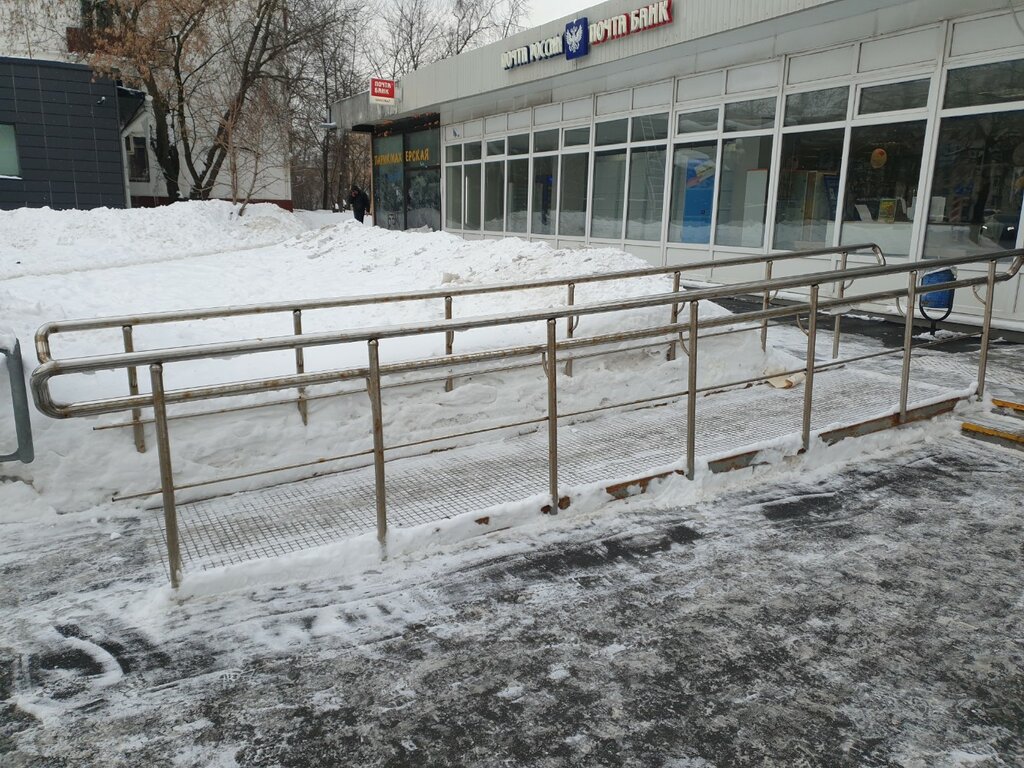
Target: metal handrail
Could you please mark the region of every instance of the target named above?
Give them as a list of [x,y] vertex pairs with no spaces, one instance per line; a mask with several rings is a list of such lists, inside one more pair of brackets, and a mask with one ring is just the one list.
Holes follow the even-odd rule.
[[0,353],[7,359],[18,449],[12,453],[0,456],[0,462],[17,460],[23,463],[31,463],[34,459],[34,451],[29,407],[20,344],[18,340],[14,339],[13,345],[0,340]]
[[[547,414],[550,512],[555,512],[566,500],[558,495],[558,431],[557,366],[560,352],[624,340],[675,334],[685,343],[689,357],[687,391],[686,474],[692,479],[695,469],[696,380],[698,341],[703,330],[742,326],[803,313],[809,313],[801,442],[804,451],[810,446],[810,421],[815,371],[819,369],[815,359],[818,314],[823,310],[849,308],[856,304],[907,296],[912,307],[916,295],[987,284],[977,391],[983,393],[996,283],[1011,279],[1024,265],[1024,250],[823,272],[598,303],[459,319],[181,347],[45,362],[32,373],[33,394],[40,411],[59,418],[153,408],[156,425],[166,534],[172,584],[179,584],[181,565],[167,421],[167,406],[173,403],[303,387],[326,382],[365,378],[371,405],[378,536],[382,549],[387,541],[387,524],[384,474],[385,452],[382,423],[381,380],[383,376],[538,354],[545,363],[548,392]],[[166,391],[163,385],[163,365],[182,361],[357,342],[367,343],[368,365],[352,368]],[[521,324],[544,321],[547,330],[545,342],[465,354],[381,364],[378,351],[380,340]],[[67,404],[56,404],[49,390],[49,381],[57,376],[136,367],[149,364],[153,392]],[[651,328],[559,341],[556,335],[557,322],[566,318],[669,305],[689,304],[689,321],[680,322],[674,310],[672,323]],[[811,289],[808,302],[699,320],[699,302],[739,295],[771,292],[800,287]],[[838,282],[848,287],[858,279],[902,274],[908,277],[906,287],[821,300],[820,285]],[[917,280],[919,270],[987,263],[987,275],[918,287]],[[913,333],[913,315],[908,313],[905,328],[898,423],[906,421],[910,361]],[[1004,272],[997,273],[997,262],[1010,256],[1014,260]]]
[[[868,243],[824,248],[807,251],[764,254],[701,261],[688,264],[534,280],[525,282],[446,288],[290,302],[282,302],[118,316],[114,317],[51,322],[43,325],[36,333],[35,341],[38,361],[44,363],[53,359],[50,340],[55,334],[121,328],[124,353],[134,352],[134,326],[290,312],[294,335],[303,335],[303,311],[322,309],[337,309],[377,304],[444,299],[444,319],[452,319],[454,298],[496,293],[558,287],[567,288],[567,306],[575,305],[576,285],[673,274],[673,292],[685,285],[693,287],[694,281],[681,280],[682,273],[708,269],[717,269],[756,264],[764,265],[764,279],[771,279],[774,262],[827,255],[839,255],[839,270],[846,270],[849,253],[868,250],[880,264],[885,264],[884,256],[877,244]],[[138,452],[145,452],[146,445],[141,412],[133,408],[130,424]],[[305,388],[298,388],[295,403],[304,424],[308,423],[308,398]],[[129,394],[139,394],[137,368],[127,367]],[[296,374],[305,372],[305,349],[300,346],[294,348]],[[566,336],[572,339],[579,323],[579,316],[568,316],[566,320]],[[445,333],[445,355],[454,354],[454,330]],[[837,357],[841,331],[837,320],[833,335],[833,357]],[[765,350],[767,341],[767,323],[762,323],[761,344]],[[678,318],[679,304],[671,307],[671,320],[674,324]],[[572,376],[574,359],[566,361],[565,373]],[[454,385],[453,376],[445,379],[445,391],[451,391]],[[670,342],[667,359],[675,358],[675,342]],[[763,301],[765,309],[770,305],[772,295],[765,291]],[[838,293],[842,297],[846,284],[839,282]]]

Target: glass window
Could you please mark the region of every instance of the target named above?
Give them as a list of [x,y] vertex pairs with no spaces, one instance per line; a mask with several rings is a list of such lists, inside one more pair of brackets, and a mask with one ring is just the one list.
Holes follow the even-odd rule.
[[847,105],[849,97],[849,90],[848,86],[788,95],[786,101],[785,126],[793,126],[845,120],[847,113]]
[[604,145],[617,144],[626,142],[628,138],[628,119],[617,120],[599,123],[595,127],[595,144],[599,146]]
[[506,226],[508,232],[526,233],[527,229],[528,209],[528,199],[530,179],[529,174],[529,159],[524,158],[508,161],[508,179],[506,201],[507,211]]
[[457,162],[461,162],[462,158],[462,145],[451,145],[446,147],[446,162],[452,163]]
[[595,238],[621,239],[622,235],[623,210],[625,191],[626,149],[596,152],[594,159],[594,179],[590,237]]
[[466,161],[479,160],[481,159],[481,142],[471,142],[464,145],[464,158]]
[[695,244],[709,244],[710,240],[716,170],[717,141],[696,144],[677,146],[674,151],[673,164],[672,193],[669,222],[668,241]]
[[563,144],[567,147],[585,145],[589,143],[590,137],[590,131],[589,127],[581,127],[583,128],[565,129]]
[[145,137],[129,136],[125,138],[125,149],[127,157],[130,182],[150,182],[150,174],[148,153]]
[[867,114],[921,108],[927,105],[930,81],[926,79],[863,88],[860,97],[859,114]]
[[0,124],[0,176],[5,176],[20,177],[20,168],[17,150],[15,130],[13,125],[5,124]]
[[479,230],[481,226],[481,168],[479,164],[466,165],[464,169],[465,207],[464,230]]
[[559,133],[558,129],[553,129],[538,132],[534,134],[534,152],[539,152],[554,151],[558,149],[558,143]]
[[487,156],[493,156],[505,154],[505,139],[501,139],[499,140],[490,140],[486,142],[487,148]]
[[763,245],[772,145],[772,136],[754,136],[723,141],[720,186],[718,197],[718,213],[715,242],[721,245],[751,247],[759,247]]
[[441,191],[439,167],[430,169],[407,169],[406,176],[408,188],[407,195],[407,228],[412,229],[426,227],[433,231],[440,230]]
[[564,236],[583,236],[585,232],[585,219],[587,203],[587,191],[589,155],[585,153],[562,155],[561,181],[558,226],[558,234]]
[[555,197],[558,158],[554,156],[533,158],[533,167],[532,233],[544,235],[554,234],[554,219]]
[[462,209],[463,175],[461,166],[446,167],[446,211],[445,220],[447,229],[462,229]]
[[374,164],[374,220],[376,225],[389,229],[405,230],[404,159],[403,135],[387,137],[375,138],[373,142]]
[[693,112],[679,114],[677,120],[677,133],[681,134],[694,133],[708,131],[717,131],[718,127],[718,120],[719,112],[717,108],[716,109],[704,110]]
[[944,104],[945,108],[969,107],[977,105],[1024,101],[1024,59],[950,70],[948,74]]
[[778,193],[774,247],[783,250],[802,250],[831,246],[833,242],[839,187],[839,180],[844,140],[844,128],[783,135]]
[[632,118],[632,142],[655,140],[666,140],[668,135],[668,113],[640,116]]
[[664,196],[665,167],[667,150],[662,145],[635,149],[631,150],[629,193],[626,235],[626,239],[660,241]]
[[776,107],[776,99],[773,97],[725,104],[725,115],[724,130],[728,132],[772,128],[774,124]]
[[928,222],[925,246],[926,257],[940,257],[974,252],[982,253],[1014,248],[1017,238],[1024,181],[1024,111],[1003,112],[942,119],[940,128],[932,188],[928,206]]
[[529,154],[530,140],[529,134],[519,134],[521,135],[510,136],[508,140],[508,153],[511,155],[518,155]]
[[854,127],[851,132],[841,239],[842,244],[877,243],[885,255],[909,256],[914,212],[918,195],[917,187],[921,168],[925,128],[925,121]]
[[485,176],[484,219],[484,229],[491,231],[502,231],[504,226],[505,170],[505,165],[503,161],[486,163]]

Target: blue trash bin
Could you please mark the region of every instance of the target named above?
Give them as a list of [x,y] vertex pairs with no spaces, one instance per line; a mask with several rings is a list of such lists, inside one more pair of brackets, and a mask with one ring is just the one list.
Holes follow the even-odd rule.
[[[921,295],[920,301],[921,307],[948,311],[952,310],[954,298],[954,290],[948,290],[936,291]],[[921,277],[920,284],[922,290],[929,286],[956,281],[956,271],[951,268],[945,268],[926,273]]]

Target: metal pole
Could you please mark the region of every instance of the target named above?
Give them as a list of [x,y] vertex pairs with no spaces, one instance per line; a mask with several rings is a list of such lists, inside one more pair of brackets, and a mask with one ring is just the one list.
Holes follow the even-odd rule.
[[815,284],[810,287],[810,311],[808,323],[808,333],[804,399],[802,425],[802,449],[806,452],[810,446],[810,434],[812,411],[814,375],[815,369],[815,359],[817,328],[817,311],[819,292],[819,285]]
[[[138,453],[145,453],[146,449],[144,429],[141,420],[142,416],[140,408],[133,408],[131,411],[135,446]],[[132,325],[123,325],[122,331],[125,353],[134,353],[133,334]],[[132,397],[139,394],[137,369],[133,366],[127,369],[129,392]]]
[[172,588],[176,589],[180,586],[182,568],[171,456],[170,450],[162,364],[155,363],[150,366],[151,381],[160,472],[169,571]]
[[[575,331],[575,319],[572,315],[566,317],[566,339],[572,339]],[[567,287],[567,302],[569,306],[573,306],[575,297],[575,284],[570,282]],[[570,354],[565,366],[565,375],[569,377],[573,377],[573,359]]]
[[905,323],[903,353],[900,387],[899,414],[899,420],[901,424],[906,422],[911,359],[912,345],[914,326],[914,312],[916,303],[917,283],[918,272],[915,270],[908,273],[907,308],[905,316]]
[[[837,313],[834,316],[833,342],[832,349],[832,360],[838,359],[840,346],[841,334],[841,314]],[[841,278],[838,285],[837,298],[842,299],[845,297],[846,284],[845,278]],[[841,255],[840,264],[840,272],[843,273],[847,269],[848,251],[843,251]]]
[[984,315],[983,328],[979,359],[977,395],[982,398],[985,389],[987,368],[987,360],[990,343],[992,314],[994,306],[994,298],[996,263],[992,261],[988,265],[987,291]]
[[[680,306],[678,302],[671,305],[670,320],[670,324],[674,325],[678,323]],[[673,273],[673,282],[672,293],[678,293],[680,289],[680,283],[681,273],[677,271]],[[676,359],[676,343],[674,340],[669,347],[666,359],[672,361]]]
[[[308,425],[308,407],[307,400],[305,396],[306,387],[299,387],[297,405],[304,425]],[[300,375],[304,373],[304,351],[302,347],[295,347],[296,373]],[[298,336],[302,336],[302,329],[301,310],[297,309],[293,311],[293,325],[294,335]]]
[[[764,318],[761,323],[761,342],[762,352],[766,351],[767,345],[768,323],[768,319]],[[768,260],[765,264],[765,281],[770,280],[772,276],[773,266],[773,260]],[[770,304],[770,290],[765,289],[763,295],[763,299],[762,310],[768,311]]]
[[375,338],[368,341],[369,363],[369,373],[367,386],[371,407],[372,421],[377,527],[377,536],[381,551],[382,558],[386,556],[387,521],[386,510],[384,452],[381,388],[380,386],[379,343]]
[[696,417],[697,387],[697,359],[699,302],[690,302],[688,369],[687,404],[687,436],[686,440],[687,478],[693,480],[695,476],[695,439]]
[[[454,335],[454,331],[446,331],[445,336],[445,355],[450,357],[453,353]],[[445,320],[451,320],[453,316],[452,311],[453,300],[451,296],[446,296],[444,300],[445,308]],[[445,381],[445,392],[451,392],[454,386],[453,379],[450,375]]]
[[558,478],[558,434],[557,370],[556,319],[548,319],[547,324],[547,366],[548,432],[549,488],[549,493],[551,500],[551,514],[557,514],[559,507]]

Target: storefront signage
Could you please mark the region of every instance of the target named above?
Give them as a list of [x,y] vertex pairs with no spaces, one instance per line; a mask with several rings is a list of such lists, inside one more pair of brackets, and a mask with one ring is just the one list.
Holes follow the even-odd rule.
[[372,103],[387,104],[394,104],[396,100],[396,84],[394,80],[388,80],[375,78],[371,78],[370,83],[370,100]]
[[510,70],[534,62],[564,55],[568,61],[588,55],[591,45],[597,45],[669,24],[673,21],[672,0],[661,0],[622,14],[590,23],[587,18],[577,19],[566,25],[565,31],[561,34],[502,53],[501,60],[503,69]]
[[399,164],[403,162],[410,163],[424,163],[429,164],[431,159],[430,147],[424,147],[422,148],[411,148],[401,152],[394,152],[378,154],[373,157],[373,164],[377,166]]

